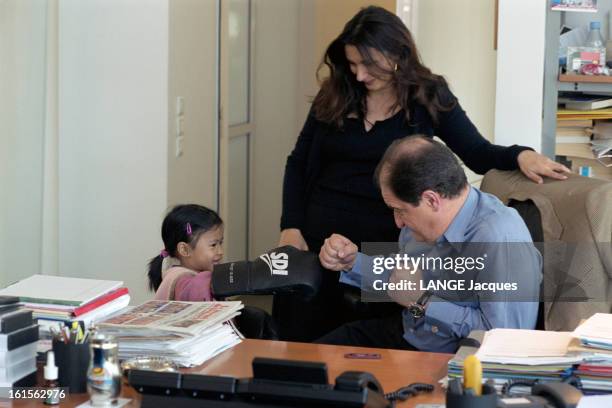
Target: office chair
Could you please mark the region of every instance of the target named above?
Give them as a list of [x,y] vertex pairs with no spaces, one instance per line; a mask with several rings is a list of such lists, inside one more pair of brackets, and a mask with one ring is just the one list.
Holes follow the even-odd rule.
[[277,326],[270,315],[265,311],[257,307],[245,305],[245,307],[241,310],[241,314],[235,318],[236,325],[240,332],[247,338],[254,339],[277,340],[279,339]]
[[491,170],[485,176],[481,185],[481,190],[495,195],[503,202],[516,209],[524,220],[543,258],[543,281],[538,323],[538,329],[571,331],[583,320],[598,312],[608,313],[612,311],[612,239],[612,183],[606,181],[569,174],[565,182],[546,178],[543,184],[535,184],[518,171],[507,171]]
[[[508,206],[516,210],[524,221],[531,235],[533,242],[537,243],[544,241],[543,234],[542,221],[540,212],[538,208],[532,200],[528,200],[522,201],[511,199],[508,204]],[[537,319],[535,330],[545,330],[545,321],[544,317],[545,309],[544,304],[541,300],[539,303]],[[537,249],[539,249],[544,260],[544,245]],[[541,285],[540,291],[541,295],[543,289]]]

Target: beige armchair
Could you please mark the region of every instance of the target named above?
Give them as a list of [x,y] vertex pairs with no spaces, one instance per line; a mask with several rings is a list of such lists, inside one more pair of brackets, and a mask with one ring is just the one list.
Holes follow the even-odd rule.
[[[544,275],[542,288],[543,300],[541,305],[544,328],[548,330],[573,330],[583,320],[598,312],[611,313],[612,306],[612,182],[572,175],[566,181],[547,180],[541,185],[533,183],[518,171],[508,172],[493,170],[485,175],[481,185],[481,190],[495,195],[508,205],[517,208],[525,220],[535,241],[543,240],[543,244],[538,244],[544,259]],[[533,217],[534,210],[539,217]]]

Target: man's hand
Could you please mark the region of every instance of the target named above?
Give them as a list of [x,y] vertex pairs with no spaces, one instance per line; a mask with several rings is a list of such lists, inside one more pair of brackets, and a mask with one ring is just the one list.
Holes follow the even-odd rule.
[[545,156],[530,150],[525,150],[518,155],[518,163],[521,171],[531,180],[539,184],[543,182],[542,175],[553,179],[564,180],[568,177],[563,173],[571,173],[571,170],[565,166],[554,161]]
[[357,246],[347,238],[338,234],[333,234],[323,242],[325,243],[321,248],[319,258],[322,266],[330,270],[339,271],[351,269],[354,265],[358,250]]
[[403,280],[411,282],[414,282],[414,290],[388,290],[387,293],[395,302],[407,307],[415,303],[424,292],[421,288],[421,281],[423,278],[423,272],[418,268],[413,274],[411,270],[399,269],[395,269],[391,274],[389,278],[389,283],[399,283]]
[[308,246],[306,243],[300,230],[296,228],[290,228],[282,231],[280,237],[278,245],[280,247],[287,245],[290,245],[300,250],[307,251],[309,250]]

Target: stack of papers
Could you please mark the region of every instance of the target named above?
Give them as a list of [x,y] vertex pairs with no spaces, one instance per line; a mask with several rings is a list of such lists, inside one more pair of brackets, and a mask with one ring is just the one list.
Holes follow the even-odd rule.
[[476,354],[483,366],[483,379],[492,379],[498,388],[509,382],[552,381],[560,381],[573,375],[577,376],[582,384],[583,392],[590,393],[612,392],[612,314],[596,314],[573,332],[561,332],[509,329],[494,329],[482,334],[480,348],[462,346],[453,359],[449,360],[448,373],[449,377],[462,377],[463,361],[469,354]]
[[0,290],[0,295],[13,296],[18,297],[25,308],[33,311],[33,317],[38,319],[41,339],[51,339],[50,328],[67,322],[80,321],[87,327],[101,320],[105,319],[128,306],[130,299],[128,289],[122,286],[124,282],[45,275],[34,275]]
[[[550,332],[531,330],[505,329],[494,329],[485,333],[481,346],[475,354],[482,363],[484,379],[493,379],[499,388],[509,380],[516,381],[560,381],[574,365],[583,360],[578,353],[568,353],[568,347],[572,340],[571,332]],[[455,357],[449,363],[449,377],[461,377],[463,369],[463,360],[469,354],[473,354],[475,350],[465,350],[461,348]]]
[[576,329],[573,334],[579,341],[581,346],[580,350],[584,353],[590,356],[581,364],[577,368],[575,374],[580,378],[584,388],[587,390],[599,392],[612,392],[612,314],[597,313],[590,318]]
[[220,302],[197,302],[159,301],[153,300],[115,316],[99,324],[99,330],[114,335],[119,341],[119,358],[124,359],[147,355],[164,356],[185,367],[199,365],[223,351],[241,342],[241,337],[229,320],[238,315],[243,306],[240,301]]

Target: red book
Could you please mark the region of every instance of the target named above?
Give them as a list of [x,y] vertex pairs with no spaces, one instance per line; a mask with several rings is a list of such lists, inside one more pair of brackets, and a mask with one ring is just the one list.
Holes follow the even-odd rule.
[[129,293],[128,288],[124,287],[118,289],[100,297],[84,305],[74,309],[73,314],[76,317],[86,313],[95,309],[103,305],[124,295]]

